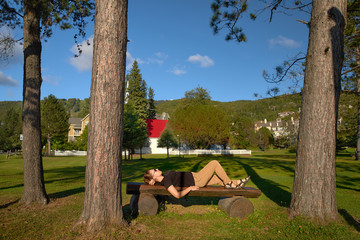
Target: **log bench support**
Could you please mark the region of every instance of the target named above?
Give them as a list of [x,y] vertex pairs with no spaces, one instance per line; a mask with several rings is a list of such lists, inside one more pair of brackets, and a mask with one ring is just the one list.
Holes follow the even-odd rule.
[[[225,212],[228,216],[242,218],[254,212],[254,207],[250,200],[246,199],[249,197],[257,198],[261,195],[261,191],[253,188],[235,189],[224,189],[223,187],[213,186],[206,186],[197,191],[193,191],[188,194],[190,196],[217,197],[226,197],[219,200],[218,207]],[[163,196],[171,194],[162,186],[157,186],[145,185],[141,183],[127,183],[127,194],[133,194],[130,201],[131,210],[132,214],[141,214],[149,216],[153,216],[157,214],[161,206],[164,202]]]

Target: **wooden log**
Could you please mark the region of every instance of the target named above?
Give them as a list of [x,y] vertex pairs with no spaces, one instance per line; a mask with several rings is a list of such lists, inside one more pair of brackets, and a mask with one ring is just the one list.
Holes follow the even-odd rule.
[[138,200],[138,208],[139,214],[143,214],[149,216],[153,216],[157,214],[159,207],[158,201],[157,200],[153,194],[145,193],[141,193]]
[[254,208],[252,202],[247,199],[243,197],[237,197],[239,196],[235,197],[229,198],[224,198],[219,201],[218,205],[219,209],[220,209],[226,212],[228,216],[233,217],[243,218],[248,215],[253,213],[254,212]]

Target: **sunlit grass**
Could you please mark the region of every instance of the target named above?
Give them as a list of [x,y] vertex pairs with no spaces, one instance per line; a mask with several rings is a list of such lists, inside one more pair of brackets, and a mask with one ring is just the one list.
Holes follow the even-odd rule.
[[[86,157],[44,157],[44,173],[46,190],[51,199],[50,203],[46,206],[24,206],[18,201],[21,197],[23,190],[23,175],[22,160],[19,156],[6,159],[4,155],[0,155],[0,214],[1,218],[0,229],[0,239],[145,239],[153,238],[168,239],[360,239],[359,226],[360,210],[359,206],[360,198],[360,162],[352,159],[353,149],[339,152],[337,162],[337,201],[339,212],[339,221],[325,226],[320,225],[301,218],[291,220],[288,216],[288,208],[290,204],[296,154],[283,150],[273,150],[265,152],[255,152],[249,157],[231,156],[172,156],[168,160],[165,155],[144,155],[144,159],[139,159],[137,155],[132,161],[123,160],[123,183],[122,192],[125,218],[129,221],[129,226],[111,228],[95,234],[86,233],[83,229],[73,228],[81,213],[83,202]],[[244,220],[227,217],[225,213],[217,209],[218,198],[210,198],[190,197],[166,205],[166,210],[153,217],[143,216],[132,218],[128,215],[129,209],[130,196],[125,194],[126,182],[133,181],[142,181],[142,177],[145,170],[156,167],[164,171],[171,170],[198,171],[212,159],[218,159],[229,174],[234,180],[251,174],[251,180],[247,185],[260,189],[263,194],[257,199],[251,199],[256,211]]]

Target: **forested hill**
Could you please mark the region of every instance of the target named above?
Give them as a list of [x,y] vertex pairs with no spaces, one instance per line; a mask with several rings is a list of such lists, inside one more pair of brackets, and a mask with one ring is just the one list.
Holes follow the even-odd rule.
[[[265,118],[269,120],[275,120],[280,112],[290,111],[295,112],[299,111],[301,103],[301,94],[294,94],[292,95],[283,95],[275,97],[262,99],[251,101],[247,100],[243,100],[228,102],[211,101],[212,104],[222,109],[233,119],[242,116],[246,116],[251,118],[255,121],[263,120]],[[71,117],[76,117],[80,118],[85,117],[89,110],[89,99],[82,100],[73,98],[69,99],[58,99],[62,101],[67,112],[69,112]],[[181,102],[181,99],[177,100],[156,101],[156,109],[158,114],[165,112],[169,113],[171,115]],[[0,103],[0,119],[2,119],[8,109],[12,107],[16,109],[21,109],[21,101],[4,101]],[[344,92],[341,94],[340,105],[340,110],[342,105],[347,106],[354,104],[353,94]]]
[[[246,100],[242,100],[229,102],[225,102],[211,101],[213,105],[218,107],[226,112],[232,119],[236,118],[240,116],[247,116],[255,120],[262,120],[266,118],[269,120],[275,120],[277,117],[279,112],[290,111],[296,112],[299,110],[301,103],[301,94],[294,94],[292,95],[284,95],[275,97],[256,100],[252,101]],[[170,101],[161,101],[157,102],[156,108],[158,113],[167,112],[171,115],[181,101],[182,100],[172,100]]]

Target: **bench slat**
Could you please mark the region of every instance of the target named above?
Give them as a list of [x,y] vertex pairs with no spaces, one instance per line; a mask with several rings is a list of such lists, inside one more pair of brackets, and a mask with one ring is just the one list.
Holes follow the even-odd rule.
[[[192,191],[187,195],[190,196],[213,197],[226,197],[241,196],[249,198],[257,198],[261,195],[261,191],[258,189],[247,187],[239,189],[226,189],[221,186],[205,186],[207,187],[202,187],[197,191]],[[157,195],[171,195],[164,186],[155,185],[155,186],[151,185],[147,185],[143,183],[133,182],[127,182],[126,194],[134,194],[147,193]],[[178,192],[182,188],[177,187]]]

